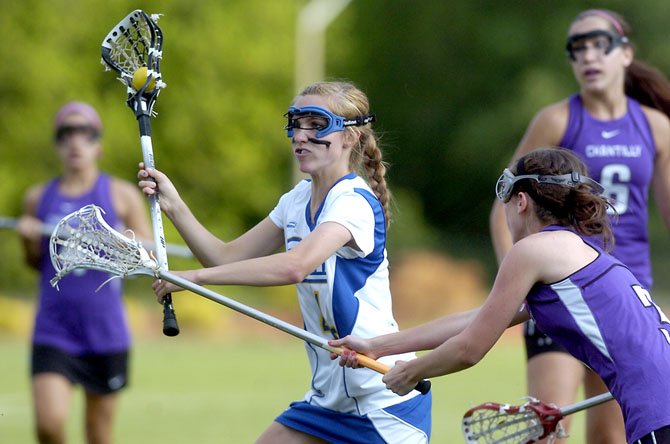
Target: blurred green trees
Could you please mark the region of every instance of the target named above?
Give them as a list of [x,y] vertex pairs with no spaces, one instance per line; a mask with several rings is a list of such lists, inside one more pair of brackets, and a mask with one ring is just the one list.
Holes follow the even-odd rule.
[[[167,85],[156,105],[159,116],[152,120],[156,165],[170,175],[196,214],[217,234],[230,239],[268,214],[281,194],[291,188],[293,163],[282,115],[295,93],[294,64],[296,14],[308,0],[229,0],[189,2],[181,0],[96,2],[83,0],[0,2],[0,150],[0,215],[19,216],[24,188],[58,174],[58,162],[52,150],[51,117],[63,102],[74,99],[88,100],[98,108],[105,124],[103,169],[133,182],[141,154],[136,120],[125,104],[125,87],[100,65],[100,43],[108,31],[135,7],[163,15],[159,22],[165,37],[162,70]],[[499,2],[493,0],[422,2],[406,0],[354,0],[327,30],[327,77],[352,79],[367,92],[376,113],[387,160],[392,164],[388,179],[397,197],[396,222],[391,231],[390,252],[414,246],[442,249],[456,255],[478,257],[494,269],[488,234],[488,212],[493,199],[492,185],[517,144],[530,118],[539,108],[571,93],[576,87],[563,53],[564,34],[572,17],[587,6],[609,7],[622,13],[632,24],[639,57],[670,73],[670,60],[665,19],[670,13],[670,3],[663,0],[611,1],[592,6],[580,0]],[[34,285],[33,278],[21,263],[18,240],[11,232],[0,232],[1,292],[20,293]],[[668,266],[668,235],[655,214],[652,219],[657,282],[666,290],[670,285],[658,270]],[[167,241],[177,241],[176,232],[167,226]]]

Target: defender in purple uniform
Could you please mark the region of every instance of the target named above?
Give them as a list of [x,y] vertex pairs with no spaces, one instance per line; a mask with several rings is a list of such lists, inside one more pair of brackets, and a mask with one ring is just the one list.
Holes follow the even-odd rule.
[[24,199],[24,211],[17,228],[24,244],[27,263],[40,272],[40,291],[32,342],[32,360],[31,367],[37,438],[42,443],[65,443],[65,426],[74,384],[81,384],[86,394],[86,435],[88,444],[112,442],[112,423],[118,391],[127,384],[127,365],[130,337],[122,299],[121,280],[115,279],[100,287],[110,277],[105,273],[83,269],[63,279],[59,284],[60,291],[56,291],[49,283],[54,274],[49,255],[48,237],[42,236],[42,225],[53,226],[64,216],[85,205],[94,203],[104,209],[106,221],[119,229],[130,228],[139,239],[149,239],[151,235],[142,196],[131,183],[114,178],[100,172],[97,165],[101,150],[100,135],[102,127],[98,114],[90,105],[79,102],[70,102],[62,107],[55,117],[55,140],[57,152],[62,164],[62,175],[48,182],[28,189]]
[[[611,220],[616,242],[612,254],[628,267],[647,290],[651,290],[652,280],[648,236],[648,195],[651,188],[664,223],[670,229],[670,121],[670,84],[660,72],[634,59],[634,52],[629,40],[630,28],[621,16],[611,11],[596,9],[581,12],[570,25],[566,46],[567,55],[580,89],[579,93],[543,109],[535,116],[514,155],[515,159],[539,146],[560,146],[577,152],[587,166],[591,176],[605,187],[605,195],[612,200],[616,216]],[[571,357],[563,348],[529,321],[524,328],[528,361],[527,374],[530,395],[560,405],[571,404],[583,379],[586,396],[592,396],[604,391],[604,386],[600,378]],[[622,414],[614,403],[610,403],[588,410],[587,443],[622,443],[624,439]],[[504,219],[502,206],[498,201],[494,205],[491,221],[492,237],[499,263],[512,244]]]
[[[623,410],[626,438],[629,443],[670,443],[670,326],[670,321],[656,305],[647,290],[622,263],[590,240],[598,235],[606,247],[612,245],[613,239],[607,211],[609,204],[600,185],[586,175],[586,166],[572,151],[556,148],[544,148],[527,153],[511,169],[506,169],[497,184],[497,194],[502,203],[514,244],[502,262],[489,297],[479,309],[451,315],[411,329],[370,339],[349,336],[329,343],[335,346],[343,346],[373,357],[419,350],[435,349],[410,362],[398,362],[383,379],[388,388],[399,394],[407,393],[419,380],[460,371],[479,362],[500,337],[507,327],[527,320],[530,314],[542,329],[601,377]],[[346,366],[359,366],[354,354],[345,353],[339,362]]]

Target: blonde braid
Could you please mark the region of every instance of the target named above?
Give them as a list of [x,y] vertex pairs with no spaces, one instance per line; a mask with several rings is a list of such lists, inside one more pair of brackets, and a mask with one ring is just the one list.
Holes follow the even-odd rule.
[[363,132],[360,137],[360,143],[366,179],[368,183],[383,206],[387,229],[391,222],[390,211],[391,193],[387,185],[385,177],[387,168],[387,164],[382,159],[382,153],[374,136],[370,133]]

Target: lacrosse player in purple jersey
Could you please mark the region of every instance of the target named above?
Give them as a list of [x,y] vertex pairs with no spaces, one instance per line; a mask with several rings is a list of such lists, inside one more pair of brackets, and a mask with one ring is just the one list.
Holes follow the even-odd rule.
[[[302,172],[310,176],[281,197],[277,205],[265,219],[237,239],[226,243],[215,237],[198,222],[167,177],[159,171],[140,169],[139,185],[148,196],[159,191],[161,207],[180,232],[195,255],[206,268],[175,273],[199,285],[222,284],[269,286],[296,284],[305,330],[328,340],[354,334],[369,337],[399,330],[393,316],[385,244],[389,218],[390,194],[385,182],[385,167],[372,124],[375,118],[370,112],[367,96],[350,82],[321,82],[309,86],[297,96],[287,112],[287,134],[291,139],[292,151]],[[312,374],[308,391],[302,399],[292,403],[258,439],[258,443],[427,443],[430,435],[431,413],[431,394],[419,395],[416,391],[400,396],[386,390],[381,374],[368,369],[354,370],[341,367],[330,359],[329,352],[305,342]],[[165,281],[155,281],[153,287],[158,297],[181,289]],[[398,359],[413,359],[412,353],[384,359],[387,365]]]
[[62,217],[87,204],[95,204],[104,209],[106,220],[114,227],[131,229],[138,238],[151,239],[151,233],[142,194],[130,183],[102,173],[97,164],[102,151],[100,138],[102,129],[100,117],[93,107],[83,102],[68,102],[55,115],[54,134],[56,150],[62,165],[62,174],[49,182],[31,187],[24,196],[24,213],[16,227],[22,239],[27,263],[40,272],[39,297],[32,340],[32,355],[31,370],[36,432],[39,443],[66,443],[66,425],[74,384],[80,384],[85,391],[86,439],[89,444],[103,444],[112,442],[113,421],[117,403],[117,392],[127,385],[130,336],[122,299],[121,279],[115,279],[100,287],[110,276],[99,271],[81,270],[59,281],[59,292],[49,282],[54,275],[49,253],[49,239],[41,234],[43,225],[55,226]]
[[[601,186],[586,175],[586,165],[571,151],[559,148],[547,148],[530,151],[502,174],[495,190],[503,206],[513,245],[503,259],[489,297],[480,308],[467,312],[454,314],[408,330],[371,339],[363,339],[352,336],[329,342],[334,346],[341,346],[375,358],[391,354],[420,350],[434,350],[412,361],[397,363],[382,380],[397,394],[407,393],[419,380],[464,370],[480,361],[510,325],[515,325],[532,317],[539,327],[600,376],[623,410],[627,443],[670,443],[670,321],[654,302],[648,291],[625,265],[602,249],[614,243],[607,211],[609,204]],[[341,366],[358,366],[356,355],[346,351],[340,360]],[[593,242],[594,236],[599,236],[603,242]]]
[[[514,159],[539,146],[559,146],[573,150],[586,164],[592,177],[604,186],[606,196],[613,200],[612,225],[616,241],[612,254],[628,266],[644,287],[651,291],[652,281],[648,235],[648,194],[651,187],[664,224],[670,229],[670,122],[670,84],[660,72],[634,59],[634,49],[630,40],[630,27],[620,15],[611,11],[595,9],[582,12],[573,21],[568,31],[566,47],[568,59],[580,88],[579,93],[543,109],[533,119],[515,154]],[[554,341],[529,321],[524,328],[528,361],[527,374],[530,395],[562,406],[574,402],[578,387],[584,381],[585,393],[589,398],[604,391],[603,381],[570,356]],[[589,409],[587,416],[587,443],[611,443],[624,442],[622,416],[615,402]],[[511,246],[510,235],[505,224],[502,204],[495,202],[491,217],[491,231],[495,250],[499,263]]]

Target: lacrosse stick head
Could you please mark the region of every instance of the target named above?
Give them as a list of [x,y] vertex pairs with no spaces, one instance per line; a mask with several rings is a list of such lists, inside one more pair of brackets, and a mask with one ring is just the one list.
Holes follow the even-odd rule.
[[565,437],[559,423],[563,416],[559,409],[531,397],[526,403],[519,406],[489,402],[473,407],[465,413],[462,423],[462,430],[466,443],[476,443],[527,444],[552,435],[559,437]]
[[55,287],[60,280],[75,269],[92,269],[110,273],[114,276],[125,277],[136,275],[154,275],[158,268],[157,263],[150,256],[140,243],[116,231],[106,223],[102,216],[103,210],[95,205],[88,205],[62,218],[54,229],[50,239],[50,251],[51,261],[56,273],[55,277],[51,280],[51,285]]
[[[104,39],[101,46],[102,62],[108,70],[114,70],[120,75],[119,80],[126,85],[128,94],[127,103],[138,116],[142,114],[153,115],[153,106],[160,91],[166,85],[162,80],[160,69],[160,61],[162,57],[162,48],[163,38],[162,33],[156,22],[160,18],[158,14],[149,15],[141,10],[134,10],[116,25],[107,35]],[[137,81],[139,73],[139,78],[147,77],[145,82]]]

